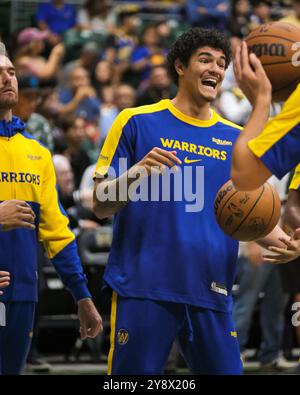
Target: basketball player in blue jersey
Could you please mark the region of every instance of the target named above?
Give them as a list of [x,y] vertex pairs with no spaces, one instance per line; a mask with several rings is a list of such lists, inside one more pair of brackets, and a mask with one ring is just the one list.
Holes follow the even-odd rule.
[[236,51],[234,66],[237,82],[252,105],[253,109],[248,121],[236,142],[233,150],[231,175],[236,188],[243,190],[251,190],[259,187],[273,174],[280,178],[295,167],[300,161],[300,83],[287,100],[279,114],[267,122],[272,98],[272,90],[270,82],[266,75],[259,59],[252,53],[248,56],[247,46],[244,42]]
[[[105,286],[112,290],[111,333],[111,345],[108,362],[108,374],[162,374],[173,342],[176,340],[192,374],[240,374],[242,369],[237,338],[231,314],[232,302],[231,291],[235,274],[238,243],[223,233],[218,226],[214,214],[213,202],[217,191],[229,179],[232,147],[240,131],[240,127],[220,117],[210,106],[218,93],[231,57],[229,42],[222,34],[214,30],[193,28],[178,38],[171,48],[168,57],[170,71],[179,88],[175,99],[161,101],[156,104],[123,110],[116,119],[103,146],[95,172],[94,211],[100,219],[114,214],[113,240],[104,279]],[[150,197],[155,189],[157,179],[163,182],[167,169],[177,169],[183,176],[183,185],[192,184],[197,188],[199,181],[201,187],[196,193],[205,195],[199,210],[187,210],[187,199],[165,199],[160,193],[151,199],[136,199],[135,192],[147,185]],[[288,237],[278,227],[261,243],[282,246],[279,237]],[[127,166],[119,166],[126,158]],[[171,189],[177,187],[170,182]],[[191,173],[193,178],[185,179]]]

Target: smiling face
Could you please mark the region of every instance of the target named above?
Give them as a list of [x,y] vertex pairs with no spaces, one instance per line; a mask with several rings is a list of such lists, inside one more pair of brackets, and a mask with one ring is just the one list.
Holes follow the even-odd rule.
[[179,85],[179,89],[183,89],[187,91],[190,97],[194,98],[197,102],[202,99],[207,102],[214,101],[220,89],[224,77],[226,65],[226,59],[223,51],[206,46],[197,49],[192,55],[187,66],[184,66],[178,58],[175,62],[175,67],[179,77],[178,81]]
[[5,55],[0,55],[0,110],[9,110],[15,106],[18,100],[18,85],[17,81],[14,67],[9,59]]

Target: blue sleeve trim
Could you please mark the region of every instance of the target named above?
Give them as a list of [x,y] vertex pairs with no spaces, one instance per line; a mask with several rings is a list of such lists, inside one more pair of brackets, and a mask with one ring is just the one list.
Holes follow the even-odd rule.
[[78,301],[84,298],[91,298],[91,295],[87,287],[87,280],[82,267],[80,259],[78,254],[76,241],[74,240],[69,244],[62,250],[51,260],[58,274],[65,285],[70,291],[75,300]]
[[283,137],[279,140],[273,144],[273,146],[268,150],[260,158],[268,169],[278,178],[280,179],[287,173],[295,167],[299,163],[300,153],[299,135],[300,129],[300,125],[297,125]]

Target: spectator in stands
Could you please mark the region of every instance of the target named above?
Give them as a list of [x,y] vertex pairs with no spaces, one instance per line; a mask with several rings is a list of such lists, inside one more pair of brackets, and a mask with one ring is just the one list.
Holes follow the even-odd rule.
[[253,6],[252,15],[251,13],[250,20],[250,29],[252,30],[262,24],[267,23],[271,21],[271,5],[269,1],[265,0],[255,0]]
[[86,137],[85,128],[85,120],[82,118],[70,115],[60,118],[60,127],[64,133],[65,141],[65,146],[62,150],[64,155],[69,159],[74,174],[74,178],[75,188],[78,189],[81,181],[82,176],[86,168],[91,164],[88,154],[81,148],[81,144],[82,144]]
[[228,26],[228,29],[232,36],[238,37],[242,39],[248,35],[250,31],[250,14],[251,10],[249,0],[235,0],[233,4],[232,11]]
[[137,81],[135,81],[136,86],[140,85],[148,81],[150,73],[152,67],[158,65],[164,65],[166,57],[166,50],[160,46],[159,36],[155,25],[150,25],[145,27],[141,35],[141,40],[140,44],[134,50],[131,57],[131,67],[134,73],[138,76]]
[[292,0],[293,10],[292,14],[285,17],[281,19],[282,22],[289,23],[294,25],[300,28],[300,0]]
[[57,44],[51,51],[48,59],[42,56],[45,49],[45,45],[44,41],[49,37],[49,33],[35,28],[26,28],[20,32],[17,39],[18,47],[14,59],[16,70],[18,74],[32,74],[42,80],[47,80],[56,79],[58,70],[65,53],[63,44]]
[[115,82],[118,83],[121,81],[127,81],[126,74],[130,67],[130,61],[133,50],[138,41],[136,34],[136,30],[139,22],[137,15],[138,8],[133,8],[131,9],[124,9],[119,12],[119,20],[120,24],[116,31],[114,35],[114,41],[115,55],[114,59],[115,63]]
[[120,84],[120,85],[116,87],[115,92],[114,102],[118,111],[118,113],[127,108],[130,108],[134,106],[136,93],[133,87],[129,85],[125,84]]
[[172,21],[164,20],[160,20],[162,21],[157,22],[156,26],[157,34],[158,34],[160,43],[163,48],[169,48],[175,39],[176,37],[172,28]]
[[115,88],[113,101],[112,105],[102,106],[101,110],[100,125],[100,131],[101,129],[100,137],[99,146],[102,146],[110,128],[115,119],[120,112],[126,108],[130,108],[134,106],[136,98],[136,93],[133,87],[127,84],[121,84]]
[[73,193],[75,189],[74,180],[74,176],[72,168],[69,159],[63,155],[55,154],[52,158],[55,170],[56,176],[59,195],[60,201],[64,209],[66,210],[74,205]]
[[70,74],[67,86],[59,90],[58,95],[58,100],[61,105],[58,109],[60,115],[71,114],[75,114],[83,117],[91,122],[98,122],[100,114],[100,103],[95,90],[91,85],[90,78],[85,68],[76,66]]
[[102,93],[102,89],[107,86],[111,86],[113,83],[114,68],[112,64],[107,60],[102,60],[97,63],[97,64],[94,70],[94,85],[101,100],[103,100]]
[[45,146],[52,152],[54,146],[51,126],[45,117],[38,113],[36,111],[39,102],[43,97],[43,90],[40,88],[38,79],[34,76],[28,75],[26,76],[21,76],[18,78],[19,90],[19,100],[13,110],[14,115],[18,116],[26,122],[26,131]]
[[69,80],[70,74],[75,68],[79,67],[83,67],[88,73],[90,77],[93,76],[95,68],[99,59],[100,53],[100,49],[97,43],[92,41],[88,41],[90,42],[85,43],[81,49],[79,58],[69,62],[65,65],[62,71],[60,81],[60,85],[62,86],[66,83],[64,82]]
[[139,92],[137,97],[136,106],[152,104],[162,99],[173,98],[176,93],[176,87],[172,84],[167,70],[165,66],[155,66],[151,69],[149,81],[149,85],[144,89]]
[[106,0],[102,1],[96,0],[87,0],[83,8],[80,9],[78,13],[78,22],[80,30],[87,30],[106,35],[109,34],[113,34],[116,28],[116,24],[117,20],[115,11],[111,6]]
[[187,0],[186,5],[186,9],[188,20],[193,26],[198,26],[204,28],[215,28],[222,31],[226,29],[229,15],[229,0]]
[[[89,166],[85,171],[82,178],[79,189],[75,190],[73,171],[69,160],[66,156],[58,154],[53,155],[53,162],[55,170],[60,201],[63,207],[68,213],[70,217],[70,224],[71,228],[79,226],[82,229],[87,229],[96,228],[100,222],[93,213],[92,208],[93,184],[92,174],[89,173],[91,168],[95,169],[95,165]],[[90,180],[86,179],[89,174]]]
[[64,0],[51,0],[50,2],[44,3],[39,4],[36,15],[36,19],[38,27],[42,30],[48,30],[51,32],[52,38],[55,41],[59,40],[59,36],[68,30],[75,27],[77,23],[76,10],[74,6],[70,4],[66,4]]

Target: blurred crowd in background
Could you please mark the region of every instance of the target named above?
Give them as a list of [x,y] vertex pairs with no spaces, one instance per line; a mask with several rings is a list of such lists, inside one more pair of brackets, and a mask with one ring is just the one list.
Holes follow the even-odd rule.
[[[35,9],[27,26],[18,31],[0,31],[0,35],[16,68],[19,84],[19,102],[13,112],[27,123],[27,132],[44,144],[52,152],[62,206],[69,212],[72,227],[78,234],[86,231],[94,234],[100,229],[107,229],[111,224],[111,220],[99,221],[92,212],[93,173],[100,149],[115,118],[124,108],[155,103],[161,99],[175,97],[176,87],[169,78],[166,66],[166,56],[170,43],[185,30],[192,26],[216,28],[222,31],[230,38],[233,52],[242,39],[260,24],[282,19],[300,27],[300,0],[265,1],[253,0],[209,0],[115,1],[97,0],[77,1],[53,0],[48,2],[35,2]],[[244,124],[252,108],[236,84],[232,67],[229,65],[220,95],[214,104],[216,111],[226,118],[240,125]],[[283,326],[282,321],[286,304],[286,295],[280,294],[269,306],[277,306],[279,312],[271,312],[272,308],[265,309],[270,314],[277,314],[275,321],[268,318],[271,328],[264,327],[261,352],[264,356],[262,363],[270,365],[281,356]],[[235,318],[240,321],[242,349],[246,347],[253,309],[259,295],[271,281],[270,274],[260,274],[261,280],[251,296],[247,295],[239,303]],[[251,284],[261,267],[261,251],[253,245],[247,245],[241,252],[241,266],[245,271],[245,258],[252,271],[247,278]],[[109,231],[100,242],[109,249]],[[284,202],[287,179],[281,185]],[[97,237],[90,251],[97,250]],[[273,113],[279,112],[279,104],[272,109]],[[28,1],[23,1],[22,6],[26,8]],[[297,339],[300,346],[300,332]],[[245,290],[252,288],[246,284]],[[280,280],[275,287],[280,287]]]

